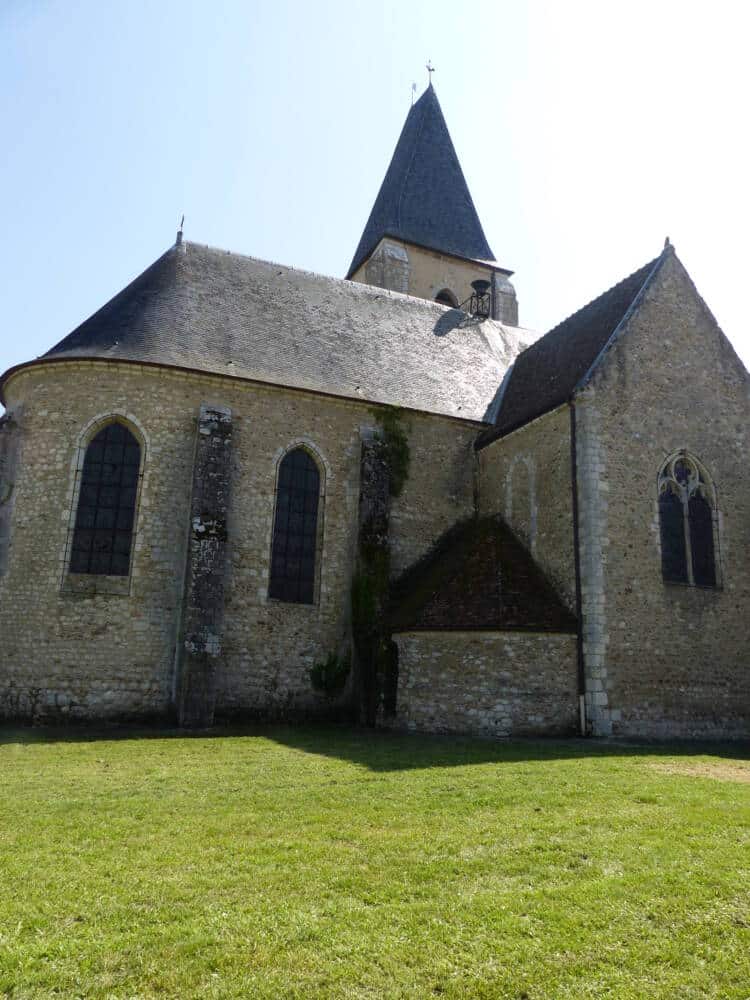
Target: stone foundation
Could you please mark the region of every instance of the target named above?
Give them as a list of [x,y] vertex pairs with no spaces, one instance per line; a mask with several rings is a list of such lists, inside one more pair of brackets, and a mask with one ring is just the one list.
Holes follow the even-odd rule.
[[578,726],[578,702],[576,672],[576,635],[512,632],[412,632],[395,635],[399,653],[399,670],[396,725],[412,730],[448,733],[464,733],[488,737],[574,735]]

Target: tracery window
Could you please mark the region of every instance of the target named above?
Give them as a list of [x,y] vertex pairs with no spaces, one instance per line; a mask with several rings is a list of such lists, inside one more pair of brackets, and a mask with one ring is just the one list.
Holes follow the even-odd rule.
[[112,422],[99,431],[87,446],[82,469],[69,568],[71,573],[120,576],[129,575],[134,520],[141,458],[140,445],[132,433],[122,423]]
[[279,466],[273,534],[269,591],[269,597],[289,602],[312,604],[314,600],[318,530],[318,513],[320,490],[320,472],[310,453],[303,448],[296,448],[286,454]]
[[666,462],[659,475],[658,486],[663,579],[668,582],[683,583],[698,586],[713,587],[717,585],[714,533],[714,494],[708,475],[696,460],[683,451]]

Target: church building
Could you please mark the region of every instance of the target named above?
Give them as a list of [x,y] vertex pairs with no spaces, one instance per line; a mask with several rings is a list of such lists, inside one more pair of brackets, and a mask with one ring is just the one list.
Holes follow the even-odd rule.
[[741,738],[750,735],[750,507],[748,374],[668,242],[658,255],[542,336],[522,328],[511,269],[496,259],[483,230],[432,85],[412,107],[345,278],[327,277],[187,241],[182,237],[127,287],[41,357],[8,370],[0,383],[0,598],[0,718],[35,721],[156,719],[201,728],[226,719],[345,719],[408,730],[502,737],[520,735]]

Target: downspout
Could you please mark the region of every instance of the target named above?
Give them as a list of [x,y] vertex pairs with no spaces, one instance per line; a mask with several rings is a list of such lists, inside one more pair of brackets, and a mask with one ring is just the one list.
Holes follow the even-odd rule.
[[578,691],[580,736],[588,736],[588,726],[586,716],[584,651],[583,646],[583,624],[579,532],[579,505],[577,481],[577,447],[576,414],[574,398],[569,399],[570,422],[572,506],[573,522],[576,612],[577,624],[577,685]]

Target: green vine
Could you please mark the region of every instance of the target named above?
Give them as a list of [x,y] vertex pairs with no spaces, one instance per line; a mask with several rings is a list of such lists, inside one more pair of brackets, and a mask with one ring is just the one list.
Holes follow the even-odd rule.
[[362,719],[369,725],[375,725],[380,705],[389,714],[395,709],[396,647],[391,641],[387,623],[390,581],[389,520],[391,500],[400,495],[408,478],[410,462],[410,448],[402,411],[393,407],[382,407],[371,410],[379,427],[369,445],[363,467],[367,494],[366,515],[360,526],[357,563],[351,586],[351,608],[352,638],[356,655],[357,677],[356,689]]
[[403,411],[396,407],[384,407],[372,411],[379,425],[379,436],[383,443],[384,451],[384,457],[389,473],[389,490],[392,497],[398,497],[401,493],[408,478],[410,463],[410,450],[407,429],[404,425],[404,418]]
[[351,664],[351,658],[349,654],[340,657],[333,653],[329,653],[325,661],[315,663],[310,671],[310,678],[313,688],[324,693],[329,696],[335,696],[343,690],[350,672]]

